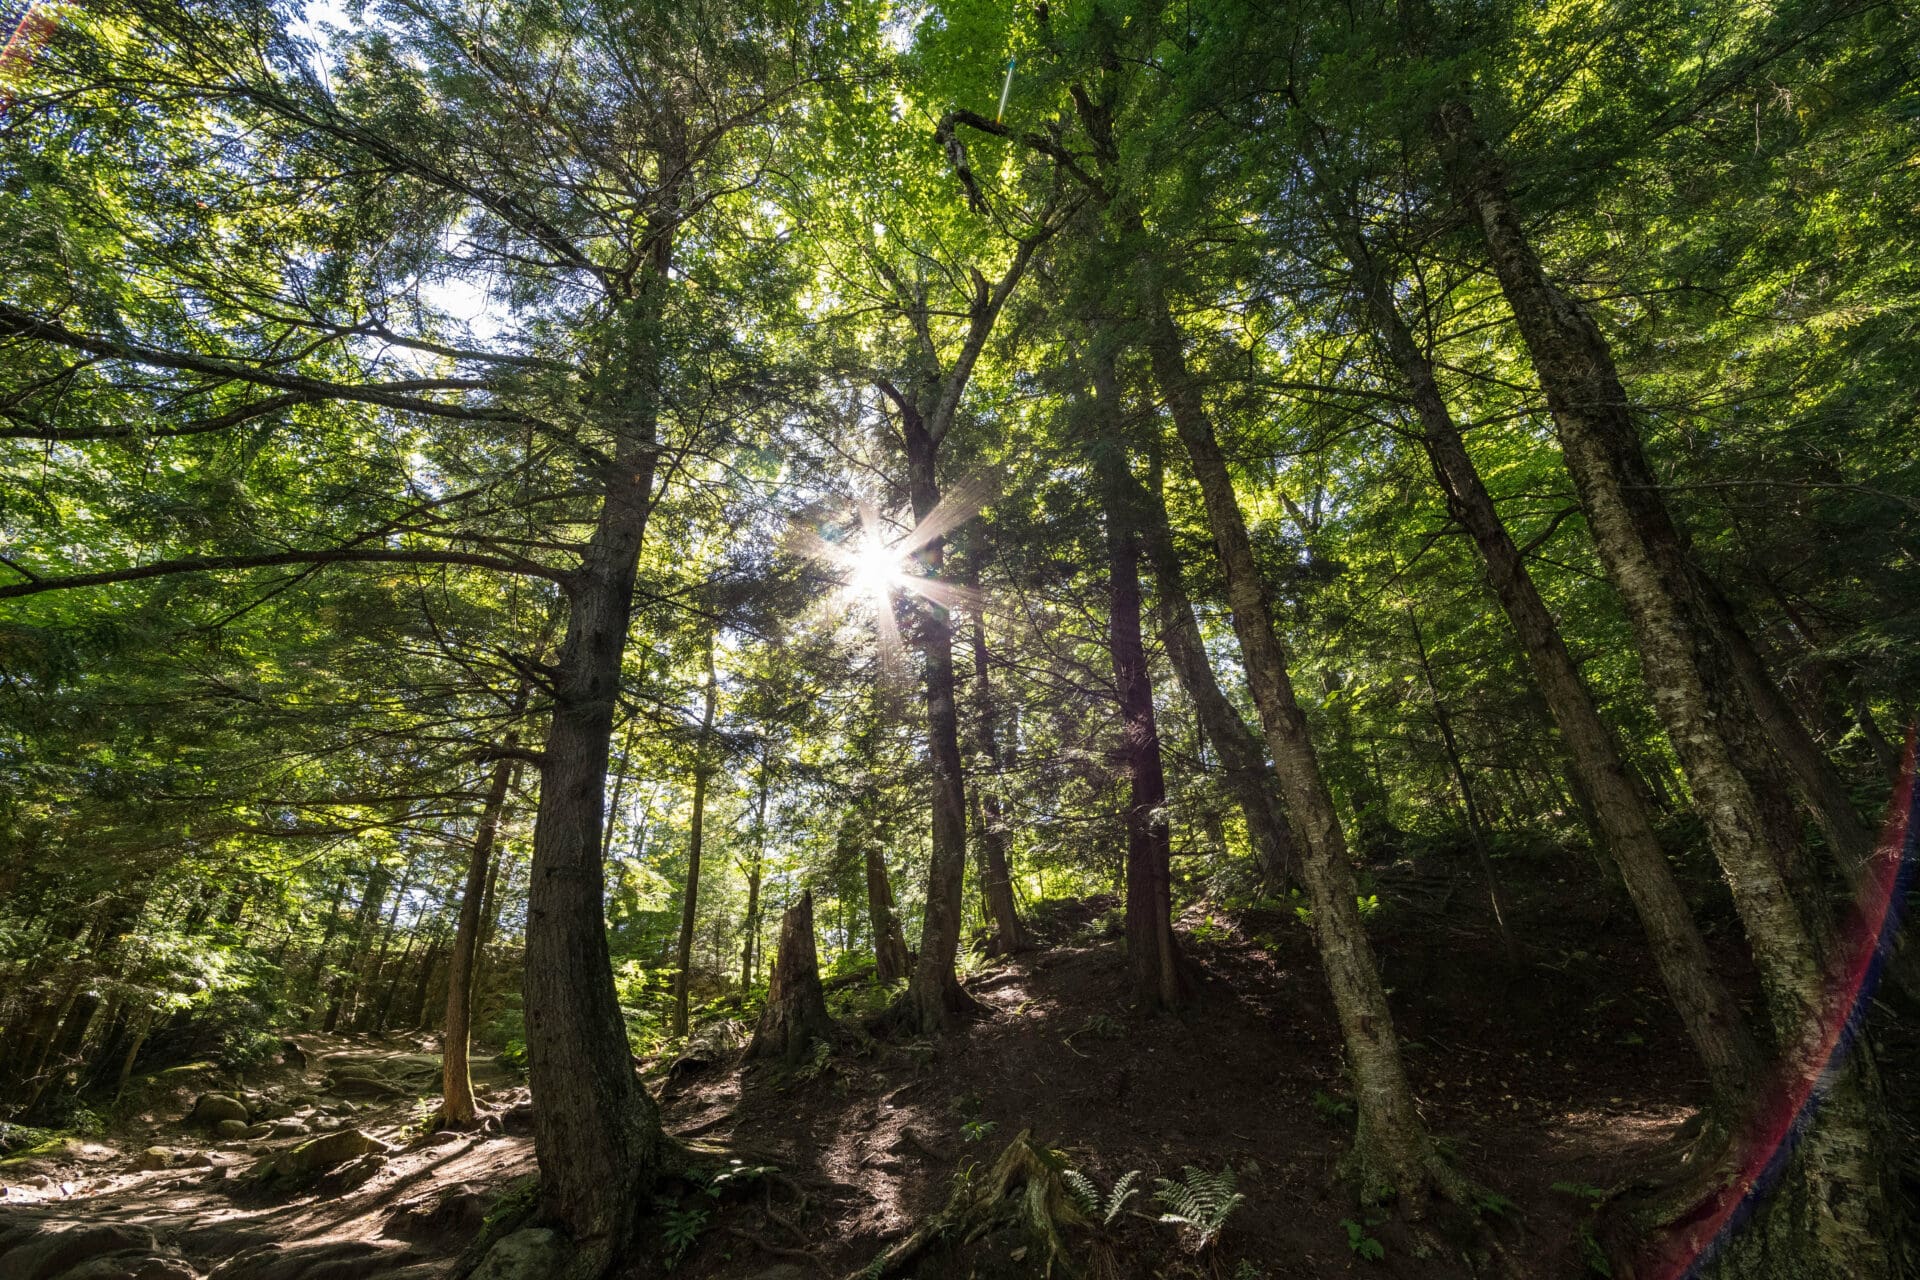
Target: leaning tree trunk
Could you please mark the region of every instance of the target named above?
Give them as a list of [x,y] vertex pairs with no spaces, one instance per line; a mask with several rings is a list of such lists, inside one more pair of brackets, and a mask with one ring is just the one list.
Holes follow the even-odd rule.
[[[1764,711],[1755,711],[1751,681],[1701,580],[1648,462],[1608,343],[1587,311],[1548,278],[1512,202],[1502,163],[1480,137],[1470,109],[1456,101],[1443,107],[1436,122],[1449,178],[1480,231],[1552,412],[1568,467],[1605,568],[1625,604],[1653,700],[1684,768],[1753,951],[1789,1077],[1817,1070],[1825,1011],[1822,968],[1815,943],[1818,922],[1803,915],[1787,877],[1800,851],[1776,847],[1753,780],[1769,773]],[[1870,1062],[1857,1053],[1841,1068],[1819,1116],[1798,1147],[1766,1223],[1748,1238],[1790,1241],[1798,1275],[1882,1275],[1893,1266],[1889,1246],[1902,1215],[1883,1181],[1883,1114]],[[1729,1274],[1741,1274],[1741,1262],[1729,1257]]]
[[1760,1055],[1743,1014],[1718,976],[1614,735],[1603,722],[1552,615],[1535,586],[1519,550],[1486,489],[1447,406],[1430,362],[1420,349],[1369,249],[1343,207],[1330,204],[1330,214],[1345,231],[1344,246],[1379,340],[1410,393],[1423,430],[1423,443],[1450,513],[1474,541],[1488,582],[1501,604],[1574,763],[1577,781],[1638,912],[1667,989],[1702,1060],[1725,1123],[1736,1117],[1760,1068]]
[[1520,949],[1506,918],[1506,909],[1493,866],[1486,831],[1472,785],[1452,727],[1452,720],[1438,686],[1417,617],[1409,606],[1407,611],[1419,665],[1431,699],[1432,715],[1461,800],[1470,841],[1486,885],[1490,908],[1508,965],[1517,968],[1521,962]]
[[391,950],[399,913],[408,900],[408,890],[414,886],[414,862],[409,859],[393,897],[391,907],[381,928],[379,945],[369,953],[366,964],[350,994],[345,1006],[352,1011],[351,1025],[356,1032],[369,1031],[377,1010],[374,994]]
[[[443,1098],[437,1124],[449,1128],[465,1128],[474,1124],[476,1113],[469,1067],[469,1050],[472,1012],[472,977],[480,926],[482,903],[506,800],[518,770],[518,762],[504,758],[495,763],[470,852],[466,878],[448,966],[446,1013],[442,1036]],[[434,960],[434,949],[430,945],[422,972],[430,975]],[[505,741],[509,751],[517,746],[518,735],[510,731]],[[516,713],[524,707],[525,690],[515,702]]]
[[[974,625],[971,632],[977,752],[983,769],[976,783],[975,838],[980,854],[982,888],[993,928],[988,948],[989,954],[1005,954],[1028,949],[1031,943],[1017,911],[1007,853],[1006,826],[999,786],[1001,763],[996,720],[996,706],[992,692],[984,606],[977,603],[972,609]],[[973,567],[974,587],[978,587],[977,565]]]
[[1874,837],[1854,807],[1842,781],[1770,673],[1728,599],[1713,580],[1690,561],[1695,588],[1729,649],[1743,691],[1751,702],[1759,724],[1789,774],[1805,808],[1820,827],[1832,857],[1851,888],[1859,886],[1862,867],[1873,854]]
[[1304,845],[1301,868],[1308,892],[1317,947],[1347,1048],[1356,1096],[1356,1137],[1347,1165],[1366,1200],[1394,1195],[1416,1201],[1429,1188],[1463,1199],[1468,1193],[1462,1181],[1440,1161],[1413,1102],[1378,967],[1359,915],[1355,880],[1344,835],[1291,683],[1286,661],[1226,462],[1197,386],[1186,364],[1180,332],[1149,265],[1139,279],[1151,364],[1199,483],[1227,587],[1228,599],[1254,699]]
[[774,969],[771,975],[767,1000],[747,1052],[749,1057],[777,1057],[791,1065],[802,1062],[815,1040],[830,1040],[835,1026],[826,1008],[817,959],[811,891],[807,890],[783,915]]
[[710,634],[707,644],[705,700],[699,740],[692,804],[688,862],[681,916],[671,1033],[677,1037],[687,1036],[690,993],[692,953],[703,851],[706,797],[713,764],[709,752],[717,701],[717,680],[713,659],[713,639]]
[[1187,994],[1182,962],[1171,921],[1171,842],[1164,771],[1142,627],[1142,603],[1139,576],[1139,515],[1132,500],[1133,487],[1123,428],[1118,382],[1111,353],[1102,350],[1092,357],[1093,406],[1102,430],[1093,444],[1094,469],[1104,497],[1109,577],[1109,650],[1119,697],[1121,749],[1128,779],[1125,923],[1134,994],[1143,1007],[1162,1011],[1180,1007]]
[[1182,567],[1171,537],[1164,501],[1156,486],[1152,492],[1143,487],[1134,492],[1135,505],[1143,513],[1140,525],[1142,544],[1153,571],[1159,634],[1177,678],[1193,706],[1200,729],[1220,760],[1227,787],[1243,815],[1267,891],[1283,895],[1296,881],[1297,842],[1280,796],[1278,778],[1266,760],[1264,746],[1220,688],[1184,584]]
[[553,708],[545,747],[528,891],[524,983],[526,1034],[542,1217],[568,1231],[577,1253],[572,1269],[578,1275],[598,1275],[628,1240],[662,1159],[665,1141],[657,1106],[636,1078],[612,973],[606,934],[601,830],[612,729],[640,550],[653,499],[658,395],[658,291],[666,287],[665,237],[637,302],[628,305],[618,363],[623,402],[601,406],[618,425],[613,457],[600,475],[605,499],[571,587],[567,633],[551,673]]
[[328,983],[328,1003],[322,1027],[327,1034],[336,1031],[344,1008],[348,990],[348,975],[357,971],[361,961],[361,951],[368,946],[372,922],[378,915],[391,881],[391,873],[384,865],[376,862],[369,869],[367,883],[353,921],[346,945],[346,954]]

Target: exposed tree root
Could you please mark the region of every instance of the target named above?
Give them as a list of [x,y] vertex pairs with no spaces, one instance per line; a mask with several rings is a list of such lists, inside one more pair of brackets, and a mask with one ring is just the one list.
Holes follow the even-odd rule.
[[730,1226],[723,1228],[725,1233],[743,1241],[770,1255],[804,1262],[824,1272],[827,1268],[825,1263],[816,1255],[803,1249],[776,1245],[743,1228]]
[[1423,1216],[1426,1200],[1433,1195],[1453,1205],[1474,1212],[1487,1201],[1487,1192],[1446,1162],[1423,1138],[1415,1150],[1387,1150],[1377,1146],[1361,1134],[1339,1165],[1339,1176],[1357,1186],[1360,1202],[1370,1207],[1398,1208],[1415,1220]]
[[988,1014],[989,1007],[971,995],[955,981],[936,992],[920,992],[910,987],[866,1025],[869,1033],[879,1038],[894,1035],[918,1036],[939,1034],[952,1030],[965,1021]]
[[946,1205],[935,1215],[848,1280],[876,1280],[897,1271],[930,1248],[946,1242],[962,1248],[995,1229],[1011,1228],[1025,1231],[1046,1253],[1045,1271],[1050,1275],[1056,1263],[1066,1275],[1078,1275],[1067,1253],[1060,1229],[1088,1225],[1062,1176],[1065,1166],[1057,1154],[1033,1143],[1030,1131],[1022,1131],[985,1172],[963,1173]]

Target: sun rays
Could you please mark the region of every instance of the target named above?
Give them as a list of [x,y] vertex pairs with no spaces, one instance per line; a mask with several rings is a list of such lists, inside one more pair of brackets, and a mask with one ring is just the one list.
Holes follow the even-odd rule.
[[[949,611],[982,609],[985,600],[979,589],[943,576],[930,576],[925,555],[927,549],[977,515],[992,498],[995,486],[990,476],[970,476],[952,485],[931,513],[903,534],[889,535],[888,524],[874,503],[861,503],[857,522],[836,536],[803,527],[790,534],[794,550],[830,570],[840,581],[837,604],[849,612],[872,612],[883,673],[895,674],[904,669],[905,644],[901,630],[903,612],[910,613],[912,599]],[[949,574],[954,566],[948,561],[941,568]]]

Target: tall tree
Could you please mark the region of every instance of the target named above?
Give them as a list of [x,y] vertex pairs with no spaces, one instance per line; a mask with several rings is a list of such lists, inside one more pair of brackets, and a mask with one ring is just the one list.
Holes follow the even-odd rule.
[[717,764],[713,752],[713,735],[718,693],[718,678],[714,660],[714,642],[711,634],[707,637],[702,685],[703,708],[694,749],[695,757],[691,816],[676,961],[672,1034],[679,1038],[688,1034],[688,1012],[692,977],[693,945],[704,844],[708,786]]

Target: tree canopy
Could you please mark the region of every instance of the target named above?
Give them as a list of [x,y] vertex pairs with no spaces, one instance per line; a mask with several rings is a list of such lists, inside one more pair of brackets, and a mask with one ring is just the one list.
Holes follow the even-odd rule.
[[[1734,1186],[1756,1118],[1818,1076],[1823,1102],[1753,1227],[1715,1240],[1725,1276],[1913,1275],[1895,1152],[1909,1124],[1869,1052],[1831,1056],[1861,909],[1899,849],[1876,841],[1920,681],[1915,19],[1874,2],[1367,0],[867,4],[864,0],[357,0],[97,0],[43,9],[0,85],[0,1117],[51,1124],[191,1056],[259,1062],[287,1029],[445,1032],[444,1122],[479,1122],[464,1057],[470,1037],[528,1072],[541,1174],[537,1217],[567,1233],[575,1275],[621,1266],[682,1155],[634,1063],[684,1051],[703,1024],[753,1018],[791,1063],[827,1022],[792,966],[819,965],[836,1015],[894,1039],[950,1034],[982,1014],[974,970],[1044,945],[1061,902],[1118,894],[1128,1007],[1176,1018],[1202,997],[1193,913],[1261,908],[1311,944],[1354,1111],[1342,1194],[1417,1217],[1434,1198],[1483,1216],[1497,1177],[1429,1126],[1376,936],[1385,885],[1462,852],[1475,890],[1448,910],[1494,930],[1516,972],[1551,964],[1558,941],[1512,925],[1505,895],[1542,868],[1602,885],[1651,952],[1677,1055],[1699,1064],[1705,1202]],[[1910,954],[1886,942],[1880,966],[1911,1014]],[[1628,1253],[1672,1225],[1638,1219]]]

